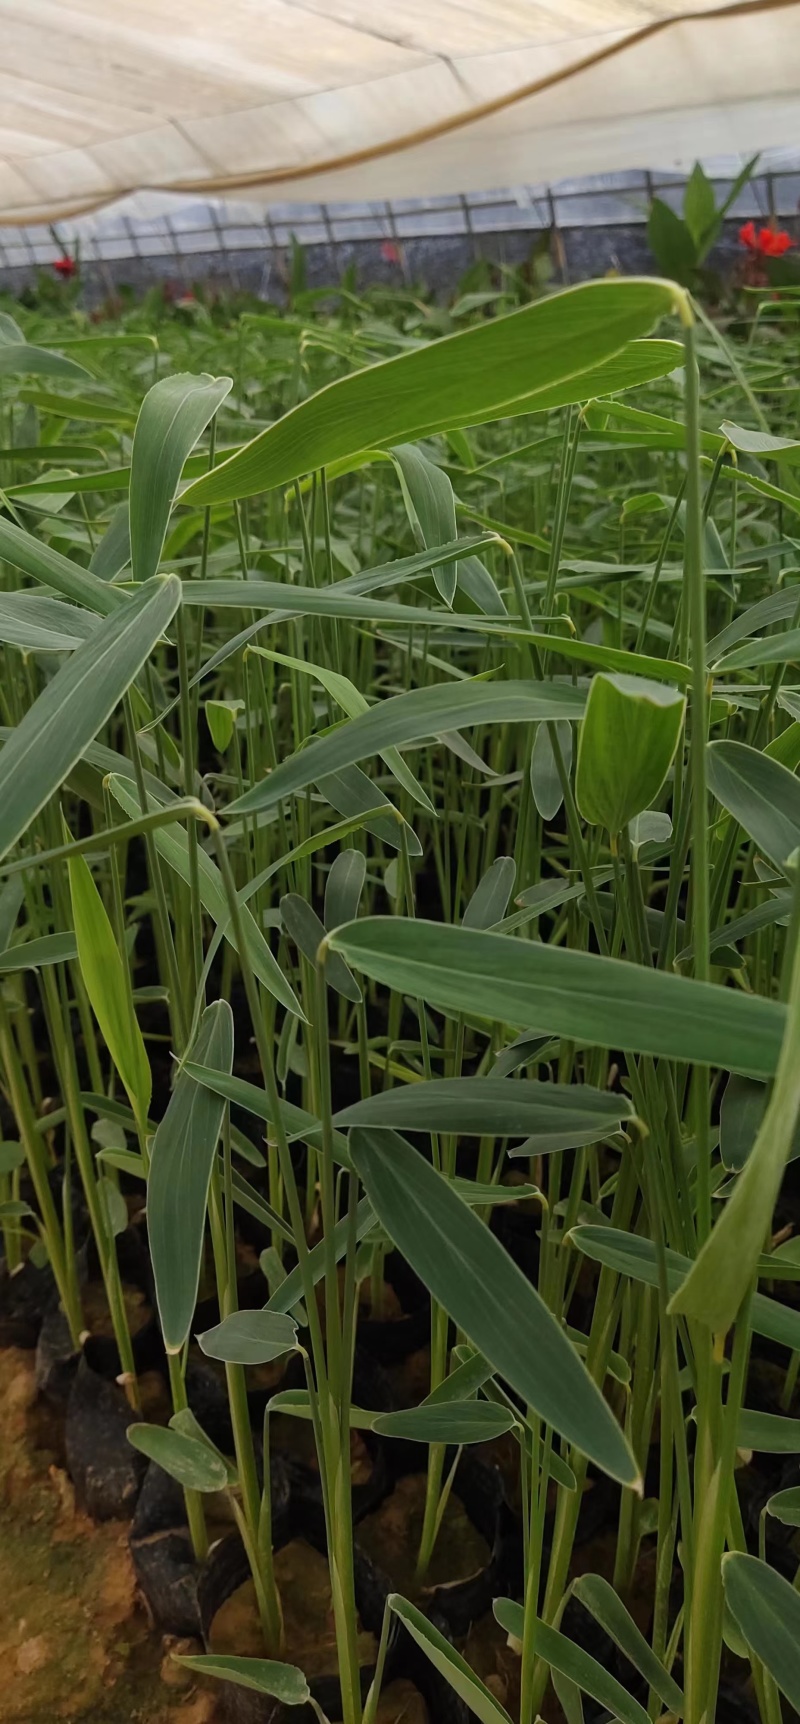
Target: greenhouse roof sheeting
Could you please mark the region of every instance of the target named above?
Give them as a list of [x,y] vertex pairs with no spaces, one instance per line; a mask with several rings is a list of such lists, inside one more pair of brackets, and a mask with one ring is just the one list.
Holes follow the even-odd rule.
[[0,222],[17,225],[77,215],[138,190],[255,196],[273,202],[416,197],[636,167],[682,167],[696,158],[796,144],[800,133],[800,0],[698,0],[682,7],[667,0],[398,0],[198,0],[0,0]]

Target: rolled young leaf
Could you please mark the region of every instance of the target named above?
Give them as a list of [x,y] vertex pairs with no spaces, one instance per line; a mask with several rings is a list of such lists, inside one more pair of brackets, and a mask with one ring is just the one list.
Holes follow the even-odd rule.
[[678,746],[686,705],[685,695],[665,685],[636,676],[599,673],[593,678],[579,736],[575,794],[581,814],[590,823],[602,825],[613,837],[623,830],[634,817],[652,805],[664,782]]
[[232,388],[232,378],[178,373],[159,380],[146,394],[136,422],[131,458],[129,512],[130,549],[134,580],[144,581],[157,572],[170,515],[185,460],[220,405]]
[[378,1219],[432,1294],[494,1368],[537,1414],[611,1476],[628,1485],[638,1484],[638,1465],[608,1405],[554,1316],[499,1243],[447,1181],[395,1132],[354,1128],[351,1138],[351,1155]]

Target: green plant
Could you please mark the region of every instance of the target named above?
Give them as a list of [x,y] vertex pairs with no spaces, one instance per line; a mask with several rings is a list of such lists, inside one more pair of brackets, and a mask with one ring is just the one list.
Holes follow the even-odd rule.
[[759,159],[756,155],[747,162],[736,178],[725,198],[718,205],[714,187],[700,163],[695,164],[684,191],[682,215],[678,215],[664,199],[654,195],[650,205],[647,228],[648,242],[660,270],[689,288],[699,287],[707,257],[721,235],[726,216],[753,175]]
[[[206,1561],[214,1499],[223,1498],[245,1548],[262,1657],[210,1645],[188,1667],[321,1714],[286,1629],[273,1541],[270,1459],[309,1425],[314,1441],[345,1724],[375,1724],[397,1624],[483,1724],[533,1724],[551,1685],[569,1723],[582,1717],[582,1694],[628,1724],[670,1712],[698,1724],[714,1716],[721,1676],[753,1682],[764,1724],[797,1698],[795,1590],[769,1563],[775,1526],[797,1525],[794,1487],[770,1493],[753,1537],[737,1487],[746,1452],[797,1453],[798,1253],[775,1206],[791,1193],[798,1111],[800,603],[796,566],[795,326],[754,327],[734,349],[671,281],[602,281],[526,305],[438,337],[439,321],[411,292],[342,293],[334,312],[307,291],[296,258],[292,311],[160,321],[137,309],[100,334],[67,317],[3,318],[0,839],[0,1217],[7,1271],[47,1260],[76,1351],[86,1331],[75,1227],[92,1234],[137,1449],[181,1484],[196,1560]],[[425,1589],[458,1493],[462,1450],[498,1444],[518,1494],[523,1564],[493,1603],[508,1672],[506,1701],[427,1615]],[[390,1582],[372,1686],[362,1698],[351,1471],[361,1437],[423,1445],[427,1465],[407,1598]],[[398,1250],[431,1296],[425,1383],[397,1407],[360,1404],[355,1350],[362,1313],[388,1321],[386,1263]],[[143,1419],[119,1242],[144,1205],[171,1412]],[[609,1578],[575,1564],[582,1503],[602,1475],[614,1482]],[[191,1384],[201,1362],[225,1391],[230,1435],[210,1437]],[[578,1642],[582,1610],[638,1673],[638,1689]],[[777,1350],[774,1412],[749,1401],[764,1343]],[[696,173],[689,214],[701,246],[720,217]],[[524,1274],[500,1239],[510,1211],[526,1243]],[[245,1217],[260,1246],[245,1291]]]

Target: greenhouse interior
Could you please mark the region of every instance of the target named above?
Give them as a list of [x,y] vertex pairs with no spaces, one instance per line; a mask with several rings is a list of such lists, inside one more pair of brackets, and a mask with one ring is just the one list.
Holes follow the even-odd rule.
[[800,0],[228,0],[0,0],[0,1724],[791,1724],[800,1706]]

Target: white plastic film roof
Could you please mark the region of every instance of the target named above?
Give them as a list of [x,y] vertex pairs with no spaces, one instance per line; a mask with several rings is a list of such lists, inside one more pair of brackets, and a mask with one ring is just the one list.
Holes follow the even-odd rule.
[[138,190],[319,202],[416,197],[639,167],[682,167],[697,159],[800,144],[800,0],[699,0],[680,7],[667,0],[223,0],[0,0],[0,224],[42,223],[90,210]]

